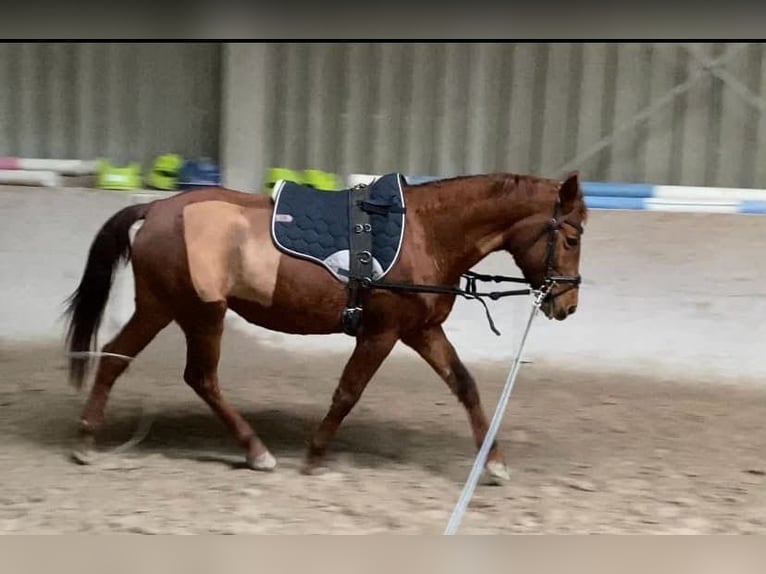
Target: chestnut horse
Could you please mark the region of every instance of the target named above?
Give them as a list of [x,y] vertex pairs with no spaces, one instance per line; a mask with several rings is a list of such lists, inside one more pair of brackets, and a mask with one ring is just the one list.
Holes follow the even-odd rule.
[[[127,359],[137,356],[170,321],[175,320],[185,334],[187,350],[184,380],[225,424],[245,450],[247,465],[254,470],[272,470],[277,462],[248,422],[225,400],[219,388],[217,372],[225,313],[229,308],[252,323],[271,330],[295,334],[327,334],[343,332],[342,316],[347,303],[347,287],[322,266],[279,250],[271,235],[274,200],[268,196],[210,187],[122,209],[105,222],[92,243],[81,282],[68,301],[68,346],[70,353],[70,382],[81,388],[91,360],[80,357],[91,350],[109,296],[114,270],[120,260],[131,260],[135,279],[135,312],[118,334],[103,347],[94,382],[79,423],[78,451],[88,453],[104,420],[104,409],[112,386],[127,366]],[[504,173],[459,177],[400,187],[407,208],[400,252],[385,280],[398,283],[451,286],[490,252],[508,250],[531,288],[551,287],[541,307],[546,317],[561,320],[575,312],[578,299],[580,240],[587,212],[577,172],[562,181],[531,176]],[[465,408],[477,449],[489,427],[474,380],[441,328],[452,309],[457,294],[368,288],[364,295],[364,313],[355,348],[344,368],[327,413],[310,439],[302,472],[318,470],[334,435],[398,340],[415,350],[439,375]],[[499,446],[494,443],[484,468],[494,480],[509,477]],[[131,246],[129,230],[139,219],[144,221]],[[558,283],[551,274],[578,280]]]

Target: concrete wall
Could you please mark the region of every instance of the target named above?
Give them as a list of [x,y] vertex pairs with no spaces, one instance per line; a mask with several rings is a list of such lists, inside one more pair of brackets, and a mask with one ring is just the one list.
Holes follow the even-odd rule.
[[[376,173],[397,170],[412,174],[449,176],[457,173],[505,170],[559,175],[564,168],[577,167],[586,179],[738,187],[766,187],[766,44],[695,44],[690,52],[681,43],[236,43],[8,43],[0,45],[0,155],[85,158],[108,156],[118,162],[147,161],[167,150],[222,159],[228,186],[243,189],[258,189],[266,166],[311,167],[344,173]],[[592,146],[647,109],[645,118],[591,155]],[[710,75],[698,59],[724,58]],[[689,82],[689,87],[668,98],[669,93]]]
[[[182,43],[0,43],[0,155],[85,158],[108,156],[118,162],[149,161],[158,154],[173,150],[186,155],[206,155],[223,160],[227,184],[238,189],[258,189],[266,166],[311,167],[344,173],[378,173],[397,170],[412,174],[449,176],[457,173],[505,170],[559,175],[564,168],[577,167],[586,179],[738,187],[766,187],[766,44],[693,44],[691,53],[683,44],[627,43],[254,43],[250,44]],[[592,147],[643,110],[645,118],[590,155]],[[711,75],[700,60],[723,58]]]
[[205,155],[217,159],[219,150],[220,96],[220,44],[212,43],[2,43],[0,47],[0,156],[93,159],[107,156],[117,162],[138,161],[149,163],[157,154],[173,152],[191,156]]
[[233,45],[225,43],[222,55],[222,104],[221,127],[221,165],[225,184],[228,188],[250,191],[259,189],[268,160],[270,143],[267,137],[267,102],[270,91],[267,70],[268,45],[264,44]]
[[[222,146],[228,185],[255,190],[262,181],[264,166],[279,165],[299,169],[310,167],[344,173],[381,173],[389,171],[442,176],[498,170],[559,175],[567,168],[580,168],[585,179],[734,187],[766,187],[766,45],[698,44],[689,52],[679,43],[490,43],[292,44],[226,44],[224,84],[226,121]],[[643,111],[643,119],[591,154],[594,145]],[[708,73],[692,53],[704,59],[724,58],[716,69],[726,80]]]

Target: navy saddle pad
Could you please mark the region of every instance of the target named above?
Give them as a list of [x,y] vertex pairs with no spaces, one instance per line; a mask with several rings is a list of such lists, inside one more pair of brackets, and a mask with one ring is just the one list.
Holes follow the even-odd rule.
[[[282,180],[275,185],[275,205],[272,220],[272,238],[278,248],[288,254],[306,259],[322,265],[342,282],[347,282],[349,273],[349,190],[333,192],[319,191],[314,188]],[[373,278],[383,278],[398,260],[404,234],[405,213],[383,212],[369,214],[372,233]],[[404,198],[402,188],[403,177],[396,172],[381,177],[370,184],[368,201],[374,205],[404,208]]]

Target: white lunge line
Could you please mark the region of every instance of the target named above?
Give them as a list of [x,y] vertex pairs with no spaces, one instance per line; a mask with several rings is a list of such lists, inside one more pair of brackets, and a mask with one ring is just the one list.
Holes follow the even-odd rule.
[[103,357],[103,356],[107,357],[118,358],[130,362],[135,358],[130,356],[115,353],[105,352],[98,352],[86,351],[84,352],[71,352],[67,354],[69,357],[76,358],[86,358],[94,356]]
[[516,355],[494,414],[482,445],[478,453],[471,471],[444,532],[445,535],[453,535],[456,531],[475,490],[477,484],[486,462],[489,451],[494,440],[503,416],[515,382],[521,363],[521,356],[532,323],[548,290],[544,290],[537,293],[526,325],[519,344]]

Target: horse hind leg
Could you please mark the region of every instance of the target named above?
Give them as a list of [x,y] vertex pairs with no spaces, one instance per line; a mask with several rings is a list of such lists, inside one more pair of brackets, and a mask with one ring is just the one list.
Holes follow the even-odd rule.
[[178,322],[186,335],[187,345],[187,361],[184,373],[184,380],[205,402],[219,417],[247,452],[246,461],[249,468],[262,471],[272,471],[276,465],[276,460],[249,424],[223,397],[219,386],[217,372],[226,308],[226,304],[221,302],[212,302],[198,305],[188,314],[186,319]]
[[[82,413],[79,425],[79,444],[72,454],[74,460],[82,464],[88,464],[92,458],[92,453],[97,433],[104,425],[104,413],[109,394],[116,380],[127,369],[129,361],[122,357],[102,356],[99,361],[94,383]],[[172,319],[161,307],[157,301],[149,299],[147,295],[142,293],[137,299],[137,309],[125,325],[112,340],[102,347],[101,352],[135,358]]]

